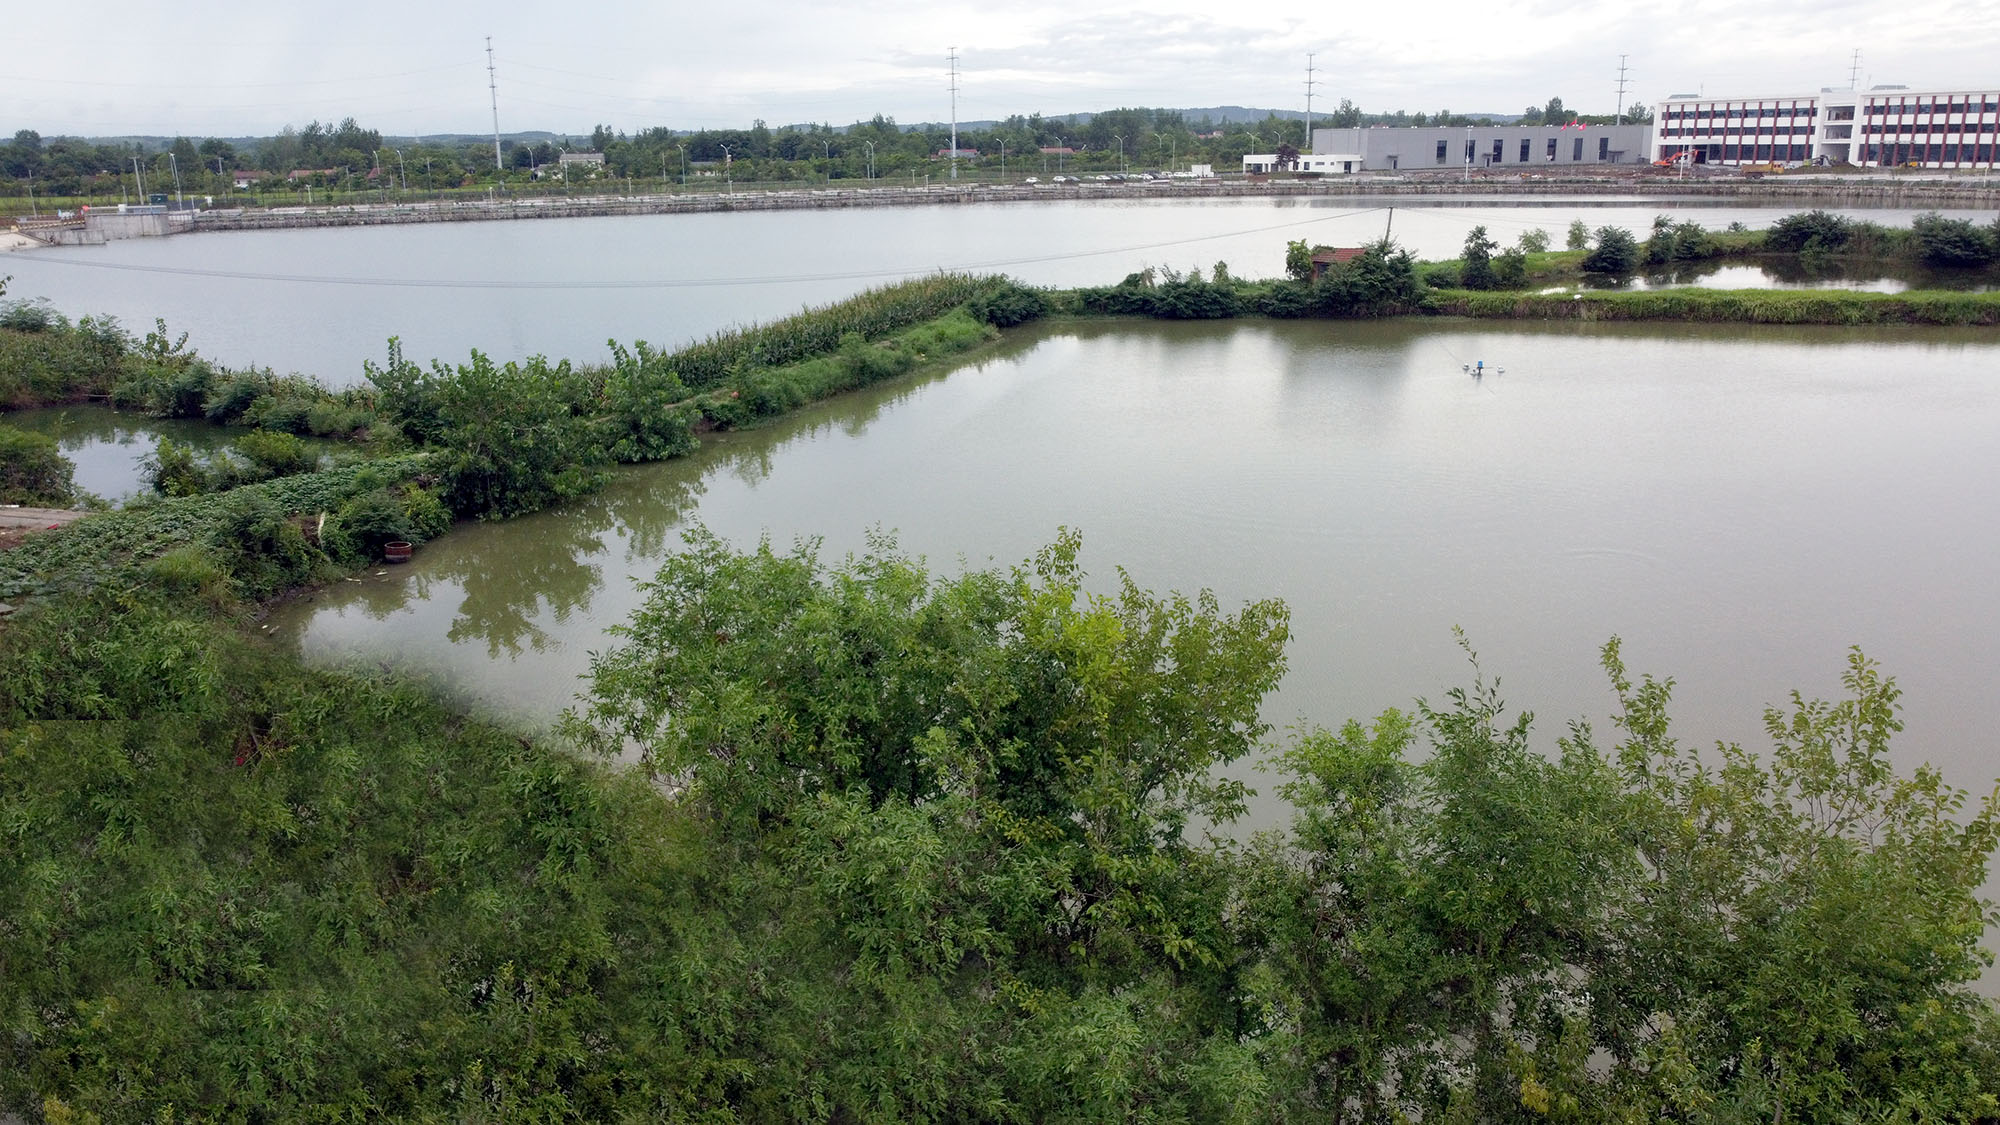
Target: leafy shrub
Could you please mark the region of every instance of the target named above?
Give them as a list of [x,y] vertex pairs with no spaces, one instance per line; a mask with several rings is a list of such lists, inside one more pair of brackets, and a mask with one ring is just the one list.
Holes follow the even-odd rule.
[[363,564],[381,559],[384,545],[391,542],[421,542],[424,538],[402,494],[383,488],[366,492],[345,502],[326,526],[323,542],[329,553],[352,564]]
[[1275,318],[1293,319],[1309,316],[1315,311],[1315,299],[1311,285],[1288,279],[1272,283],[1261,290],[1255,298],[1254,307],[1259,314]]
[[575,409],[585,395],[576,373],[567,361],[552,365],[543,357],[497,365],[475,350],[470,362],[450,369],[438,363],[426,380],[442,430],[437,439],[443,451],[440,471],[444,499],[456,513],[491,518],[538,510],[560,499],[579,495],[601,486],[608,455],[592,434],[592,424]]
[[308,449],[304,441],[292,434],[261,430],[257,430],[238,438],[233,444],[233,448],[250,462],[261,478],[285,476],[310,471],[317,464],[317,456]]
[[1848,219],[1819,209],[1781,217],[1766,233],[1765,244],[1770,251],[1799,252],[1811,249],[1829,252],[1840,250],[1846,246],[1852,233],[1852,224]]
[[310,417],[315,404],[313,400],[301,396],[272,394],[259,399],[241,416],[244,423],[263,429],[293,434],[311,433]]
[[449,531],[453,523],[450,510],[436,494],[413,483],[406,483],[401,490],[400,497],[410,534],[406,538],[408,542],[419,543],[436,538]]
[[155,493],[168,497],[187,497],[200,495],[213,490],[215,485],[214,475],[192,446],[161,438],[154,453],[142,463],[141,476]]
[[1524,253],[1539,253],[1546,252],[1550,245],[1550,236],[1547,231],[1539,228],[1532,228],[1521,233],[1517,241],[1517,248]]
[[29,301],[12,301],[0,306],[0,328],[25,333],[36,333],[67,330],[69,326],[65,318],[51,306],[45,298]]
[[1640,249],[1633,235],[1622,228],[1606,226],[1596,231],[1596,245],[1583,260],[1582,269],[1587,272],[1618,275],[1631,273],[1640,260]]
[[303,531],[269,495],[242,488],[222,498],[208,544],[246,597],[263,598],[309,580],[327,559],[307,542]]
[[369,428],[374,420],[373,411],[335,399],[323,399],[314,402],[307,408],[304,419],[305,432],[314,436],[332,438],[349,438]]
[[75,499],[72,463],[61,455],[57,441],[47,436],[0,424],[0,503],[21,504],[35,506],[65,506]]
[[259,398],[269,393],[270,382],[254,373],[239,373],[223,380],[214,387],[205,403],[204,415],[210,422],[227,425],[234,422],[253,406]]
[[1526,255],[1518,249],[1510,249],[1502,252],[1493,259],[1492,273],[1493,287],[1497,289],[1518,289],[1526,284]]
[[1227,319],[1239,315],[1243,309],[1243,304],[1233,285],[1205,281],[1197,274],[1169,280],[1155,289],[1152,294],[1152,316],[1164,319],[1188,320],[1197,319]]
[[1047,314],[1049,306],[1047,298],[1042,291],[1007,280],[1001,284],[968,302],[966,307],[977,318],[996,327],[1005,328],[1036,320]]
[[1422,288],[1418,282],[1415,262],[1407,251],[1384,241],[1372,244],[1356,257],[1329,270],[1315,285],[1315,295],[1322,309],[1329,315],[1344,316],[1393,314],[1415,308],[1422,299]]
[[640,340],[631,351],[612,340],[613,364],[603,378],[604,444],[613,460],[626,463],[654,461],[685,455],[697,447],[692,426],[698,411],[686,402],[687,388],[667,363],[667,357]]
[[1129,277],[1126,282],[1114,287],[1089,287],[1078,289],[1076,295],[1084,312],[1103,315],[1128,315],[1151,316],[1154,310],[1153,292],[1151,288],[1132,283]]
[[1919,248],[1919,259],[1924,265],[1936,268],[1976,268],[1992,264],[2000,250],[1996,245],[1996,232],[1982,228],[1964,219],[1947,219],[1933,212],[1917,216],[1913,221],[1912,232]]

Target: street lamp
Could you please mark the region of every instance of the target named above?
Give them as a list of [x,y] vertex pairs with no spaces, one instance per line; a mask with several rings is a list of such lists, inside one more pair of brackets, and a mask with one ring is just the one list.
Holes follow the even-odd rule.
[[170,164],[175,185],[176,205],[184,204],[181,189],[181,183],[178,171],[177,158],[173,153],[169,151]]
[[1169,171],[1173,171],[1177,164],[1177,135],[1170,133],[1155,132],[1156,138],[1168,139],[1170,145],[1170,152]]
[[726,190],[733,195],[733,180],[732,159],[729,146],[724,144],[720,145],[725,156],[724,164],[725,170]]
[[864,143],[867,149],[867,178],[871,180],[875,177],[875,146],[873,140],[865,140]]
[[685,145],[678,144],[674,147],[679,151],[683,161],[683,167],[682,186],[686,186],[688,175],[688,160]]
[[1115,138],[1118,148],[1121,173],[1125,171],[1124,138],[1120,136]]

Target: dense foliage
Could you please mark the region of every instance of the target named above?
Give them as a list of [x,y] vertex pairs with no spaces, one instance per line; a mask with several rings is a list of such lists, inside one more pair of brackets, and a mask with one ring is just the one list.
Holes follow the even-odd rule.
[[1640,261],[1640,251],[1634,235],[1622,228],[1608,226],[1597,229],[1595,236],[1595,244],[1582,260],[1582,268],[1585,272],[1615,275],[1630,274]]
[[1856,655],[1843,701],[1773,710],[1769,754],[1680,748],[1666,723],[1671,683],[1629,676],[1608,647],[1617,736],[1604,742],[1583,726],[1546,748],[1481,679],[1435,706],[1297,737],[1274,764],[1296,813],[1289,828],[1238,844],[1209,835],[1242,808],[1230,772],[1267,734],[1259,706],[1284,669],[1284,607],[1150,594],[1124,579],[1095,594],[1067,537],[1015,569],[940,577],[880,541],[864,557],[829,566],[810,548],[737,552],[698,532],[660,572],[566,728],[579,747],[640,760],[618,771],[462,718],[403,684],[305,670],[159,600],[153,584],[37,604],[0,637],[0,1020],[0,1109],[62,1120],[298,1120],[1503,1121],[1991,1120],[2000,1048],[1992,1006],[1972,993],[1995,816],[1924,772],[1899,777],[1887,764],[1897,691]]
[[73,465],[62,456],[54,439],[0,424],[0,504],[21,504],[35,506],[62,507],[70,503],[74,497]]

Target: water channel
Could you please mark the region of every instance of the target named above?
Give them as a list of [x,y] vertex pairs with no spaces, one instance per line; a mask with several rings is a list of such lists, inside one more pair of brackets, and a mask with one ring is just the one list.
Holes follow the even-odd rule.
[[[1107,589],[1120,565],[1153,589],[1212,587],[1226,603],[1281,595],[1294,610],[1290,673],[1266,710],[1273,722],[1339,723],[1465,682],[1470,670],[1451,633],[1461,626],[1512,704],[1537,711],[1549,746],[1569,720],[1609,714],[1597,648],[1618,633],[1633,669],[1675,676],[1682,738],[1762,745],[1761,711],[1793,690],[1834,697],[1847,646],[1859,645],[1901,680],[1908,728],[1896,745],[1904,766],[1933,761],[1951,782],[1986,793],[2000,767],[1990,748],[2000,714],[1991,686],[2000,670],[2000,585],[1990,580],[2000,529],[1991,518],[1990,483],[2000,468],[2000,342],[1990,330],[1881,330],[1404,323],[1247,322],[1058,326],[1027,331],[952,375],[842,398],[762,431],[712,436],[692,459],[626,471],[605,494],[513,522],[463,527],[401,567],[364,575],[286,608],[268,624],[312,659],[365,658],[426,674],[483,706],[534,724],[559,713],[684,526],[698,521],[737,544],[815,537],[837,558],[878,527],[943,569],[1018,563],[1067,525],[1084,531],[1087,563]],[[1505,371],[1474,379],[1461,366],[1480,359]]]
[[[1287,240],[1356,246],[1388,234],[1422,258],[1456,257],[1471,226],[1483,225],[1502,246],[1540,228],[1559,246],[1572,220],[1646,233],[1659,214],[1721,230],[1734,221],[1755,229],[1808,206],[1751,205],[1711,198],[1384,196],[1357,198],[1093,201],[724,213],[184,235],[7,255],[10,298],[46,298],[67,315],[111,314],[141,332],[160,317],[205,355],[231,366],[258,365],[315,375],[336,386],[358,382],[363,360],[382,358],[387,338],[398,335],[411,358],[461,360],[475,347],[501,360],[539,354],[587,362],[608,358],[607,339],[671,346],[735,325],[771,319],[888,281],[947,268],[1006,272],[1037,285],[1108,285],[1145,266],[1202,267],[1224,260],[1239,277],[1259,278],[1280,273]],[[1908,226],[1913,210],[1843,210],[1891,226]],[[1946,212],[1987,223],[1992,212]]]

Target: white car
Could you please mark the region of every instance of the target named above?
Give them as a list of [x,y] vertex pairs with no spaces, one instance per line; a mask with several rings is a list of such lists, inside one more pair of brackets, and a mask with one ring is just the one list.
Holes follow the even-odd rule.
[[1039,183],[1039,178],[1031,176],[1025,178],[1024,183],[1032,185]]

